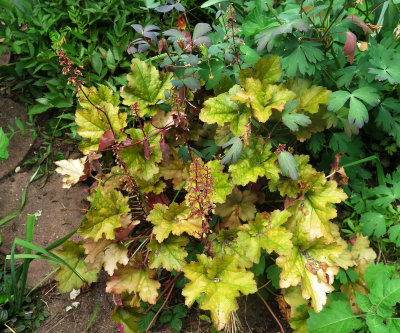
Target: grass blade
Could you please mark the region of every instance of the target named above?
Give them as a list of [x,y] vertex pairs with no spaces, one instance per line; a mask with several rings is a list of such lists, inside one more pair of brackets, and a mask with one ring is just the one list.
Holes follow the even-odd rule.
[[86,328],[86,331],[88,331],[97,315],[99,307],[97,301],[96,303],[96,307],[94,312]]
[[[24,294],[25,290],[28,271],[30,260],[27,260],[25,258],[22,267],[22,272],[19,297],[17,301],[17,308],[19,309],[22,304]],[[33,241],[33,237],[35,220],[35,216],[33,215],[28,215],[27,217],[26,234],[26,241],[31,243]],[[30,249],[25,247],[25,254],[27,255],[31,254],[31,250]]]

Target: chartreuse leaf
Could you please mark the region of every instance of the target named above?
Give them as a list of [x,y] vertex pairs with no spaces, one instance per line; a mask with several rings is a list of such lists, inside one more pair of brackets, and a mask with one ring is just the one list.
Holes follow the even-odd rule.
[[287,87],[296,94],[296,98],[298,102],[298,107],[296,108],[300,111],[307,112],[313,114],[318,113],[320,104],[325,104],[329,101],[328,97],[331,93],[331,91],[321,86],[316,86],[312,85],[311,81],[306,80],[298,78],[287,81]]
[[192,262],[184,267],[183,270],[185,277],[191,281],[185,285],[181,295],[185,296],[185,304],[189,307],[204,294],[204,297],[199,305],[201,309],[210,311],[215,327],[219,330],[223,329],[228,321],[230,313],[238,309],[238,305],[236,299],[241,293],[245,295],[256,292],[257,288],[253,273],[249,272],[242,268],[238,268],[238,262],[236,258],[232,256],[227,256],[223,259],[217,258],[211,258],[203,254],[197,256],[198,262]]
[[154,174],[150,179],[146,180],[142,178],[138,177],[135,177],[136,184],[140,189],[142,193],[147,193],[152,192],[155,194],[159,194],[163,192],[166,186],[166,185],[160,178],[160,174]]
[[266,58],[260,58],[254,66],[254,69],[248,68],[239,71],[239,79],[242,84],[243,85],[247,78],[251,78],[258,79],[263,85],[273,83],[280,79],[282,75],[282,71],[280,65],[280,60],[279,56],[275,55],[271,55]]
[[304,239],[313,240],[320,237],[324,237],[328,243],[333,241],[330,220],[337,216],[336,210],[332,204],[341,202],[347,198],[346,194],[341,189],[337,188],[337,183],[333,181],[325,182],[323,184],[324,177],[322,173],[316,180],[318,183],[314,190],[308,191],[304,196],[304,200],[299,200],[291,207],[287,209],[294,214],[288,221],[288,228],[298,237]]
[[286,103],[287,102],[296,96],[292,91],[288,90],[281,86],[277,85],[267,84],[263,85],[260,80],[252,78],[246,78],[246,79],[243,85],[244,89],[237,92],[231,99],[233,101],[238,101],[244,104],[251,109],[254,116],[261,122],[266,122],[270,117],[272,113],[272,110],[282,111]]
[[352,312],[350,306],[347,302],[343,301],[333,301],[319,313],[315,313],[315,312],[311,310],[309,311],[310,317],[307,321],[308,327],[310,333],[325,333],[348,332],[352,332],[362,327],[362,321],[358,319]]
[[308,162],[310,157],[306,155],[293,155],[298,169],[298,180],[285,177],[280,177],[279,179],[271,180],[269,183],[269,188],[271,192],[279,190],[281,196],[283,197],[288,196],[292,198],[296,198],[299,194],[307,191],[312,188],[317,172]]
[[83,108],[90,109],[94,108],[93,104],[95,105],[99,105],[103,102],[111,103],[114,106],[118,106],[120,101],[118,95],[114,95],[114,92],[109,88],[107,86],[101,85],[98,90],[94,87],[88,88],[82,86],[83,92],[88,96],[89,100],[85,99],[83,93],[79,91],[78,95],[79,99],[79,103]]
[[[146,137],[150,137],[144,142],[121,149],[119,155],[126,164],[128,171],[137,178],[140,178],[146,181],[150,180],[153,176],[157,174],[159,170],[157,163],[162,161],[162,152],[160,146],[161,134],[153,135],[158,130],[150,123],[146,123],[143,128],[145,136],[143,134],[142,130],[138,128],[131,128],[125,132],[129,135],[133,143],[141,141]],[[148,158],[146,158],[146,154],[149,154]]]
[[81,91],[77,96],[83,101],[79,103],[85,108],[83,109],[78,109],[75,114],[75,120],[78,126],[77,133],[84,138],[79,148],[84,154],[88,154],[89,152],[98,150],[99,143],[105,131],[112,129],[115,135],[115,139],[117,142],[121,142],[126,139],[126,135],[121,130],[125,128],[127,124],[126,121],[127,117],[127,113],[119,113],[119,107],[118,109],[119,100],[118,96],[114,96],[109,88],[101,86],[98,91],[94,88],[83,88],[83,90],[93,105],[87,101],[85,96]]
[[359,261],[365,261],[369,264],[371,262],[376,259],[376,254],[374,250],[370,247],[370,243],[368,237],[364,236],[363,237],[361,233],[357,233],[356,236],[357,237],[351,249],[351,253],[354,260]]
[[[104,237],[107,239],[113,240],[115,237],[114,229],[121,227],[121,216],[129,212],[130,210],[128,203],[129,198],[123,196],[120,191],[113,190],[111,191],[99,191],[96,204],[86,215],[86,221],[82,224],[78,230],[78,233],[85,238],[92,238],[95,242]],[[93,202],[94,197],[90,197],[89,201]]]
[[[309,122],[311,122],[311,124],[305,127],[299,127],[295,133],[292,133],[297,136],[298,141],[303,142],[311,137],[312,134],[315,133],[324,131],[327,127],[327,120],[325,119],[327,111],[326,110],[326,106],[325,105],[321,106],[320,105],[320,109],[317,114],[312,114],[308,115],[309,119]],[[299,113],[293,113],[289,116],[296,115],[302,115]]]
[[161,204],[155,204],[153,209],[148,216],[147,220],[154,224],[153,233],[155,234],[157,241],[161,243],[164,240],[169,237],[170,233],[179,236],[185,232],[193,237],[200,238],[202,229],[202,222],[201,218],[195,217],[192,215],[191,208],[184,203],[178,204],[174,202],[169,206]]
[[230,165],[229,170],[231,173],[233,184],[246,186],[250,182],[256,182],[258,178],[265,176],[269,179],[273,179],[277,180],[279,177],[280,169],[276,163],[277,157],[271,150],[273,146],[269,143],[264,144],[264,140],[260,137],[252,136],[249,140],[249,144],[244,148],[238,162]]
[[170,236],[165,240],[161,243],[154,239],[146,246],[151,251],[149,255],[149,268],[159,268],[161,267],[169,271],[175,270],[180,272],[182,268],[186,263],[185,258],[188,255],[184,248],[189,242],[188,238],[183,236],[178,237],[176,236]]
[[[84,279],[89,283],[96,282],[98,277],[99,270],[95,269],[87,271],[88,263],[84,262],[84,249],[82,245],[83,242],[76,243],[72,241],[66,241],[63,245],[63,250],[54,250],[54,254],[58,256],[66,262]],[[70,268],[62,264],[55,263],[59,268],[56,274],[55,278],[58,282],[58,288],[61,293],[65,293],[70,291],[73,289],[79,289],[84,283]]]
[[129,261],[128,254],[128,250],[122,244],[114,242],[110,240],[101,239],[96,242],[91,241],[84,244],[85,252],[87,256],[84,261],[90,263],[90,268],[95,268],[100,270],[104,266],[105,271],[112,277],[114,271],[117,267],[117,264],[127,265]]
[[[321,311],[327,300],[326,295],[334,290],[332,284],[334,280],[334,276],[339,272],[339,267],[334,264],[332,265],[325,261],[320,261],[310,255],[310,250],[313,250],[313,255],[320,255],[319,257],[328,259],[327,262],[332,257],[338,257],[343,251],[342,247],[334,244],[328,248],[321,247],[321,249],[315,248],[304,249],[297,245],[293,245],[292,250],[289,255],[282,255],[277,258],[276,263],[282,270],[280,277],[280,288],[286,288],[301,284],[302,290],[302,296],[306,299],[311,299],[311,304],[316,312]],[[318,253],[323,250],[323,253]]]
[[224,203],[228,195],[233,191],[234,185],[230,182],[229,178],[229,174],[223,172],[223,167],[219,160],[209,161],[206,165],[210,168],[213,178],[215,193],[211,195],[211,200],[215,203]]
[[295,159],[299,168],[298,180],[281,177],[278,181],[270,181],[269,186],[271,191],[279,190],[281,195],[293,198],[302,197],[287,209],[293,214],[290,218],[287,225],[288,229],[298,237],[311,241],[320,237],[324,237],[328,243],[333,241],[330,220],[336,217],[336,211],[331,204],[338,203],[346,199],[347,197],[343,190],[337,187],[337,183],[333,181],[327,181],[323,173],[317,171],[308,164],[308,156],[300,155],[295,155]]
[[272,214],[264,213],[258,213],[254,221],[242,226],[238,234],[237,241],[238,247],[245,249],[245,252],[248,259],[254,263],[259,263],[261,253],[261,249],[263,249],[270,253],[274,251],[280,254],[290,254],[292,246],[291,240],[292,234],[283,227],[281,225],[286,222],[288,218],[291,214],[287,211],[283,211],[275,210]]
[[126,333],[135,333],[139,332],[138,324],[139,320],[144,316],[137,309],[129,307],[122,307],[117,305],[112,314],[111,315],[112,320],[117,323],[123,325],[123,332]]
[[146,114],[153,115],[158,111],[155,109],[151,109],[148,107],[155,104],[160,100],[165,99],[165,90],[169,90],[172,88],[171,79],[173,74],[169,73],[161,74],[155,67],[144,62],[136,58],[133,58],[131,64],[131,68],[132,72],[127,75],[128,85],[123,87],[121,91],[121,97],[122,95],[124,105],[133,105],[134,103],[138,103],[140,110],[140,116],[144,116]]
[[221,94],[216,97],[206,100],[199,116],[201,121],[211,124],[216,123],[222,127],[225,123],[230,123],[230,129],[237,137],[244,135],[245,131],[245,127],[248,122],[251,115],[250,109],[244,105],[236,101],[232,101],[232,97],[241,90],[240,85],[235,85],[226,93]]
[[184,183],[189,177],[189,168],[190,164],[189,162],[185,162],[180,158],[179,158],[176,150],[172,150],[172,158],[170,158],[169,163],[164,162],[160,164],[159,168],[159,172],[162,177],[167,180],[172,180],[173,188],[178,191]]
[[232,192],[227,198],[225,202],[216,206],[215,214],[222,217],[235,219],[238,220],[239,218],[244,221],[249,221],[253,219],[256,213],[256,208],[254,204],[257,200],[257,196],[253,193],[248,190],[242,191],[235,187]]
[[217,257],[222,259],[226,256],[235,256],[238,261],[238,266],[246,268],[250,268],[253,266],[253,262],[247,257],[246,252],[246,248],[239,245],[237,241],[238,229],[232,229],[226,230],[221,230],[217,236],[214,234],[210,235],[209,238],[213,245],[212,244],[213,251]]
[[124,292],[131,294],[133,292],[138,294],[142,301],[147,302],[151,304],[155,304],[158,296],[158,290],[161,285],[158,281],[153,279],[156,275],[154,270],[149,269],[145,267],[140,268],[129,266],[125,266],[115,271],[112,279],[107,282],[106,292],[121,294]]
[[310,308],[308,304],[308,300],[307,300],[302,297],[300,285],[295,287],[291,287],[286,290],[284,295],[284,299],[290,306],[290,318],[289,322],[290,326],[294,329],[299,333],[309,333],[308,328],[307,320],[309,316],[308,311]]

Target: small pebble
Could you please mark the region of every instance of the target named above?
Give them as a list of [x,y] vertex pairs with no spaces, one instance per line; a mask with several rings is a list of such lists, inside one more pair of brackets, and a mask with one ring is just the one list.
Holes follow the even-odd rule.
[[20,166],[17,166],[15,169],[15,173],[17,173],[21,170]]
[[76,298],[80,293],[80,289],[76,290],[77,289],[73,289],[70,293],[70,298],[71,300],[75,300]]

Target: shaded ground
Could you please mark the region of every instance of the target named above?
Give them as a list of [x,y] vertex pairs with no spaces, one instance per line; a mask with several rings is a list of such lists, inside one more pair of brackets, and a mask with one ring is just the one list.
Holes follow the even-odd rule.
[[[32,137],[29,130],[29,126],[26,126],[26,132],[23,136],[19,131],[10,139],[9,147],[15,147],[13,151],[9,154],[9,158],[4,161],[0,160],[0,179],[9,173],[15,170],[15,169],[23,160],[28,153],[33,143]],[[18,104],[7,98],[0,98],[0,125],[5,132],[10,132],[6,125],[11,125],[14,129],[19,130],[15,122],[15,118],[19,118],[25,125],[27,120],[27,113],[26,108]],[[2,214],[1,209],[0,214]]]
[[[82,184],[77,185],[68,190],[62,188],[61,183],[62,177],[54,173],[42,189],[41,182],[34,182],[29,186],[25,205],[21,214],[0,228],[0,232],[3,238],[3,242],[0,246],[1,261],[9,253],[15,237],[25,239],[26,215],[37,213],[34,236],[34,243],[40,246],[45,247],[77,228],[88,206],[85,200],[87,186]],[[51,315],[42,325],[39,332],[43,333],[54,332],[60,333],[85,332],[97,306],[99,310],[88,332],[98,333],[119,332],[118,327],[110,318],[114,306],[112,295],[105,293],[106,274],[102,272],[99,277],[99,281],[91,286],[88,292],[80,294],[73,302],[67,294],[59,295],[55,282],[49,277],[41,288],[42,298]],[[10,158],[7,164],[0,164],[0,220],[19,208],[22,193],[34,171],[23,168],[20,173],[14,173],[15,167],[20,165],[24,158],[33,155],[38,148],[39,144],[32,144],[28,135],[20,138],[18,135],[10,145],[9,150]],[[254,295],[239,298],[240,310],[237,312],[245,332],[266,333],[278,332],[279,328],[276,324],[259,298]],[[190,332],[203,333],[210,331],[210,325],[199,319],[199,313],[195,305],[188,312],[188,316],[184,318],[182,332]],[[10,100],[0,99],[0,120],[3,125],[14,121],[16,114],[22,121],[26,111]],[[53,269],[46,262],[36,260],[31,263],[28,278],[28,286],[34,286]],[[62,146],[57,148],[62,151],[66,158],[78,158],[71,147]],[[176,294],[171,296],[171,304],[180,304],[184,301],[181,295]],[[160,325],[150,331],[154,333],[172,332],[165,326]],[[80,303],[78,307],[66,312],[66,307],[76,301]],[[279,315],[279,311],[273,302],[269,302],[275,314]],[[73,235],[72,240],[79,240],[79,235]],[[280,315],[281,324],[285,322]],[[23,249],[17,249],[20,253]]]

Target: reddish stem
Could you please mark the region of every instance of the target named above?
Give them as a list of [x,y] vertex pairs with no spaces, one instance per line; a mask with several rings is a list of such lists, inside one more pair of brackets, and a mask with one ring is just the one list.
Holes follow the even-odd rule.
[[181,274],[182,276],[182,272],[181,272],[175,276],[168,284],[164,289],[163,291],[158,297],[155,303],[155,304],[152,305],[143,312],[144,315],[148,313],[157,303],[160,298],[165,294],[168,289],[175,281]]
[[116,139],[116,136],[107,113],[105,110],[103,110],[97,106],[92,102],[91,102],[89,98],[84,91],[80,85],[79,87],[80,91],[82,92],[86,99],[91,105],[104,114],[108,123],[113,134],[114,140]]
[[153,323],[156,319],[159,314],[166,304],[171,294],[173,289],[174,289],[174,286],[172,285],[168,294],[165,300],[160,308],[155,315],[150,323],[146,329],[146,331],[147,333],[149,329]]
[[285,333],[284,329],[283,328],[283,327],[278,319],[271,309],[268,304],[257,290],[257,294],[269,311],[279,326],[281,331],[281,333]]

